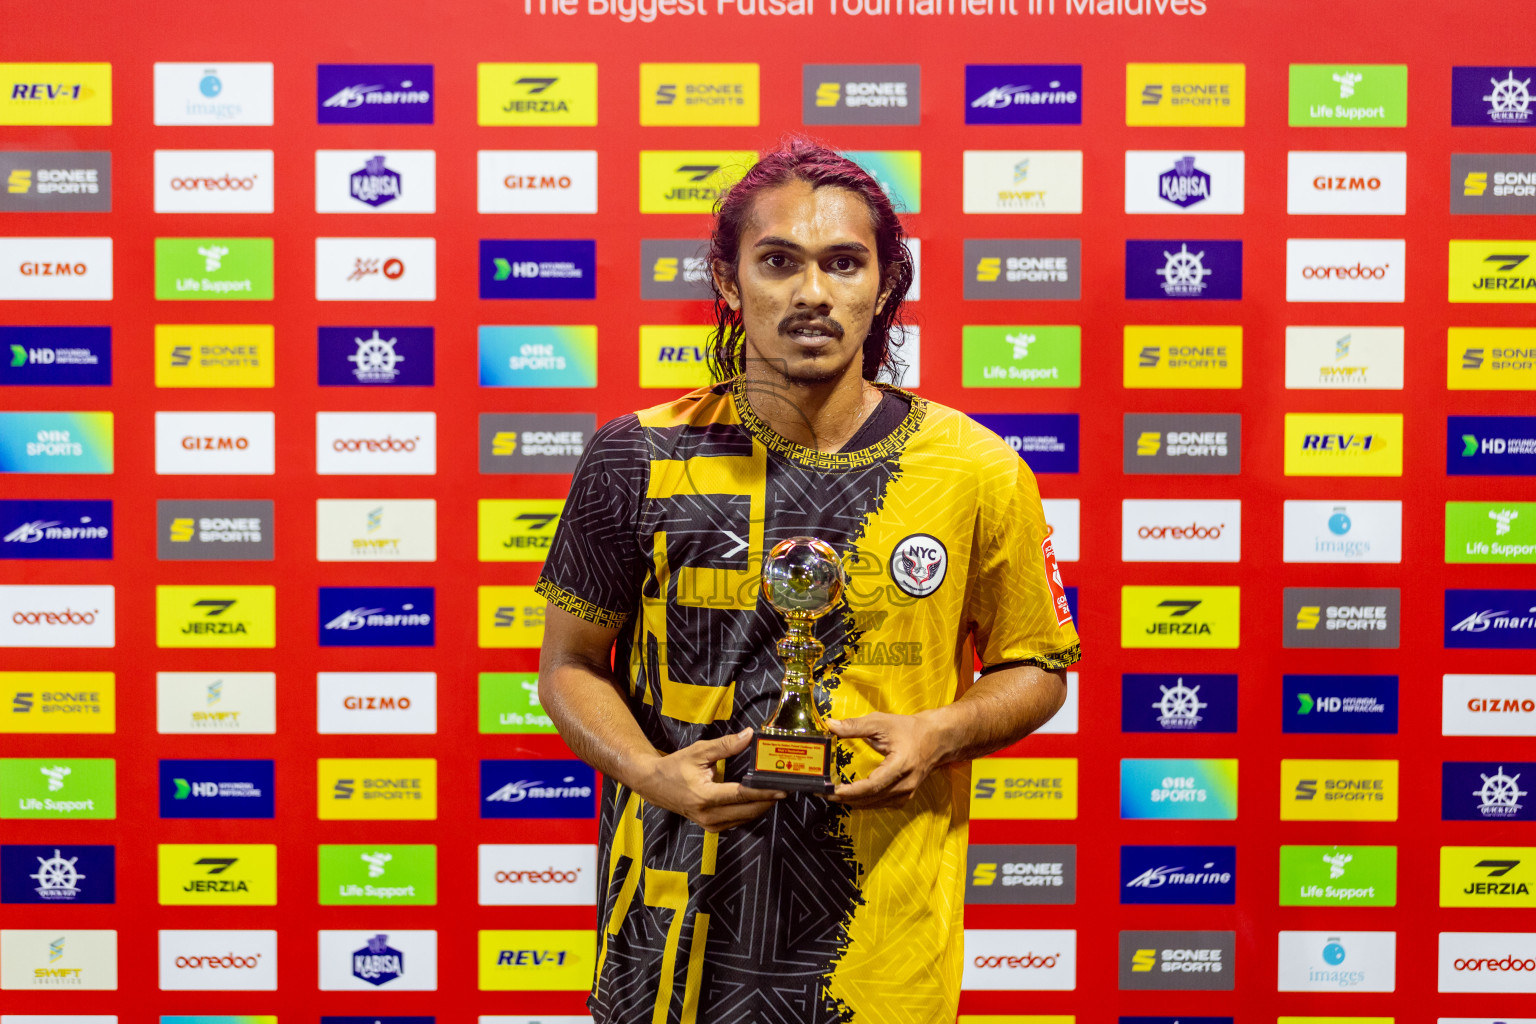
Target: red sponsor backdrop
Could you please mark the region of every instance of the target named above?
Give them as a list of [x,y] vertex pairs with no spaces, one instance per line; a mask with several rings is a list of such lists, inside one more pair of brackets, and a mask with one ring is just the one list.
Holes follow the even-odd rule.
[[[1081,597],[1081,733],[1032,739],[1010,752],[1081,759],[1080,816],[1073,822],[979,822],[973,841],[1077,843],[1080,883],[1075,906],[971,908],[968,927],[1078,929],[1076,992],[964,994],[965,1013],[1067,1013],[1100,1024],[1119,1014],[1378,1015],[1407,1020],[1522,1013],[1514,997],[1436,994],[1437,931],[1520,931],[1529,913],[1438,908],[1437,847],[1527,843],[1530,825],[1439,821],[1440,761],[1533,757],[1530,740],[1441,738],[1437,703],[1442,672],[1529,672],[1528,653],[1447,652],[1440,646],[1442,589],[1530,585],[1528,569],[1443,564],[1442,518],[1445,499],[1532,499],[1529,479],[1446,479],[1443,436],[1446,413],[1536,412],[1528,393],[1446,392],[1445,328],[1530,323],[1522,306],[1451,307],[1445,300],[1447,239],[1529,235],[1518,219],[1450,217],[1446,203],[1450,153],[1527,150],[1526,132],[1450,127],[1450,66],[1533,62],[1523,25],[1506,5],[1209,1],[1206,15],[862,16],[748,17],[729,12],[629,25],[611,17],[529,15],[519,3],[319,5],[276,0],[256,5],[12,5],[0,31],[0,60],[111,62],[115,97],[112,127],[0,129],[0,148],[111,150],[115,182],[111,214],[5,214],[6,235],[112,235],[118,297],[110,303],[7,302],[5,324],[111,324],[116,358],[111,389],[13,388],[0,393],[4,409],[111,409],[116,415],[116,475],[8,478],[5,495],[114,499],[118,536],[115,561],[6,563],[6,582],[115,584],[119,614],[115,650],[7,650],[6,668],[115,670],[120,712],[116,736],[5,736],[8,756],[99,755],[118,759],[118,820],[0,823],[5,842],[117,844],[116,905],[0,908],[6,928],[116,928],[121,942],[118,992],[0,993],[5,1013],[115,1013],[127,1024],[169,1013],[275,1013],[288,1022],[326,1014],[429,1014],[456,1024],[486,1013],[582,1013],[582,995],[477,992],[477,929],[591,926],[591,910],[476,906],[478,842],[592,842],[593,823],[480,821],[476,804],[479,758],[565,756],[559,740],[477,734],[475,674],[534,668],[537,652],[476,649],[476,584],[533,582],[537,567],[476,562],[475,499],[562,496],[565,477],[479,475],[475,418],[482,411],[590,411],[602,420],[666,397],[637,387],[637,324],[702,322],[701,304],[639,301],[639,239],[704,236],[708,217],[639,214],[635,170],[640,149],[760,149],[801,125],[801,63],[921,63],[921,126],[824,128],[815,134],[845,149],[923,151],[923,210],[907,222],[924,244],[922,393],[970,412],[1038,411],[1082,414],[1082,472],[1041,477],[1044,496],[1082,498],[1082,561],[1063,567]],[[1188,221],[1121,213],[1125,149],[1242,149],[1247,155],[1247,213]],[[1121,564],[1117,547],[1121,497],[1242,498],[1246,531],[1241,565]],[[1407,150],[1408,217],[1289,218],[1284,203],[1286,151],[1294,149]],[[1407,238],[1407,301],[1400,305],[1288,306],[1283,284],[1286,237]],[[313,299],[315,236],[435,236],[439,299],[431,304],[316,303]],[[439,561],[386,567],[315,562],[314,503],[318,497],[436,497]],[[155,390],[152,328],[170,322],[274,322],[278,337],[273,390]],[[380,219],[312,213],[315,149],[435,149],[438,213]],[[600,65],[598,127],[521,129],[476,126],[475,72],[478,61],[595,61]],[[427,410],[438,412],[437,476],[356,478],[314,475],[315,410]],[[277,585],[277,648],[226,653],[156,648],[153,585],[209,582]],[[1120,585],[1241,584],[1242,648],[1218,652],[1121,651],[1117,642]],[[234,306],[153,300],[155,236],[272,236],[276,241],[276,301]],[[474,205],[477,149],[598,149],[599,215],[479,216]],[[1242,324],[1246,367],[1241,391],[1124,390],[1120,330],[1125,323]],[[276,410],[275,477],[159,477],[153,471],[154,410]],[[1085,213],[1075,216],[962,216],[961,155],[964,149],[1082,149]],[[959,337],[963,323],[1080,323],[1084,370],[1080,390],[962,390]],[[241,910],[157,906],[154,848],[158,842],[276,842],[280,868],[279,905]],[[1247,124],[1240,128],[1126,128],[1123,83],[1127,61],[1243,62],[1247,70]],[[640,61],[758,61],[764,95],[759,127],[640,127],[637,117]],[[437,822],[317,822],[314,760],[321,756],[436,757],[442,795]],[[155,148],[276,150],[275,215],[155,215],[151,174]],[[1285,478],[1281,462],[1284,412],[1403,412],[1407,446],[1402,478]],[[1335,393],[1284,390],[1286,324],[1404,325],[1406,390]],[[598,390],[500,391],[476,386],[477,324],[598,324]],[[437,736],[317,736],[315,671],[435,670],[441,704]],[[1242,412],[1244,473],[1238,477],[1123,477],[1119,468],[1122,411]],[[276,671],[278,733],[237,739],[156,735],[156,670]],[[275,127],[154,127],[153,61],[274,61]],[[1284,498],[1404,500],[1401,565],[1283,565],[1280,512]],[[314,381],[317,324],[424,323],[437,328],[436,387],[426,390],[319,389]],[[317,843],[435,842],[439,856],[439,905],[374,910],[316,905]],[[1401,760],[1402,810],[1396,823],[1279,822],[1281,757],[1381,757]],[[255,994],[158,992],[156,929],[279,928],[280,990]],[[1237,822],[1119,821],[1117,759],[1127,756],[1241,757]],[[1407,63],[1408,128],[1288,128],[1288,62]],[[1400,899],[1396,908],[1306,909],[1277,906],[1276,866],[1281,843],[1397,845]],[[1125,239],[1186,236],[1242,239],[1247,266],[1241,303],[1124,302]],[[1282,651],[1282,586],[1400,586],[1403,646],[1393,651]],[[1236,990],[1229,993],[1117,993],[1116,932],[1127,927],[1237,930]],[[1278,930],[1396,930],[1398,991],[1387,995],[1275,993]],[[317,993],[316,931],[321,928],[439,931],[438,992]],[[963,238],[1082,238],[1082,302],[962,302]],[[1238,672],[1242,699],[1236,735],[1121,735],[1117,702],[1121,671]],[[1281,672],[1397,673],[1403,690],[1400,733],[1389,737],[1280,735]],[[277,814],[274,821],[159,821],[155,810],[158,757],[275,757]],[[439,615],[435,649],[336,650],[316,647],[318,586],[433,585]],[[1122,842],[1237,844],[1238,904],[1232,907],[1120,907],[1117,854]],[[274,498],[275,562],[156,562],[156,498]],[[596,238],[597,301],[488,302],[476,298],[478,238]],[[1083,125],[1042,127],[965,126],[962,92],[965,63],[1082,63]],[[318,126],[316,63],[433,63],[437,119],[430,125]]]

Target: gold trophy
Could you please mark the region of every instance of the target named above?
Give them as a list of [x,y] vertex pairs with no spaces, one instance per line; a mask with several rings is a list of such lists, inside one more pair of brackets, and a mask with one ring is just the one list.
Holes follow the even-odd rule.
[[814,666],[825,648],[812,634],[814,623],[834,609],[842,597],[844,578],[840,560],[831,545],[815,537],[797,536],[778,543],[768,554],[762,569],[762,592],[769,603],[787,619],[788,633],[777,642],[777,650],[786,667],[779,704],[769,720],[757,730],[750,749],[753,765],[742,780],[748,787],[826,794],[832,792],[831,771],[832,737],[812,695]]

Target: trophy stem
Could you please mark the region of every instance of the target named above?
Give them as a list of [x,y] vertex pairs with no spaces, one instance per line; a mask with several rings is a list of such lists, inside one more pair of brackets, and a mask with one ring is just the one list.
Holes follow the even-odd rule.
[[784,662],[786,671],[782,684],[780,703],[761,731],[772,734],[804,734],[812,731],[824,735],[828,731],[813,696],[814,666],[824,651],[824,646],[812,633],[812,619],[791,616],[788,620],[788,633],[777,642],[777,651]]

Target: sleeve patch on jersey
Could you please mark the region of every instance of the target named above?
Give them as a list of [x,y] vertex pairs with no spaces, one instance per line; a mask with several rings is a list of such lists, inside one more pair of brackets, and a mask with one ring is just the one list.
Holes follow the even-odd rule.
[[1050,539],[1047,538],[1041,542],[1041,553],[1046,580],[1052,596],[1053,607],[1059,626],[1064,626],[1073,621],[1066,592]]
[[540,578],[535,586],[535,593],[545,598],[556,606],[586,621],[608,628],[621,628],[629,617],[627,613],[619,613],[601,607],[561,588],[546,578]]

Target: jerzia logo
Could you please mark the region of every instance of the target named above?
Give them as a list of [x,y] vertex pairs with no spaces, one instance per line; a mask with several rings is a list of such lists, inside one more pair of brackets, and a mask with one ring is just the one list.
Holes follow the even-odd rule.
[[1234,586],[1124,586],[1122,590],[1121,646],[1129,648],[1161,647],[1180,648],[1235,648],[1239,646],[1239,588]]

